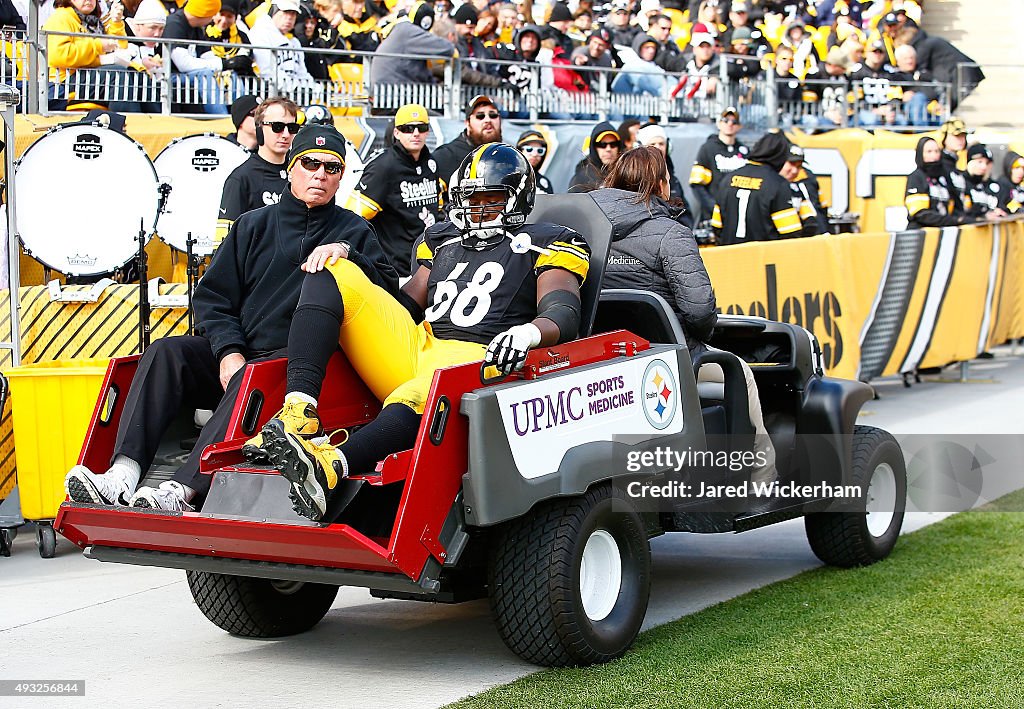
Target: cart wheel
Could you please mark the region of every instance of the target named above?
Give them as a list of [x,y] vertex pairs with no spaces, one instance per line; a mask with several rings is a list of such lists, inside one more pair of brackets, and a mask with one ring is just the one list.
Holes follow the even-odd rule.
[[6,557],[10,557],[13,546],[13,542],[17,535],[17,528],[4,528],[0,530],[0,556]]
[[53,558],[55,554],[56,544],[56,536],[55,531],[49,523],[39,522],[36,528],[36,537],[37,547],[41,558],[48,559]]

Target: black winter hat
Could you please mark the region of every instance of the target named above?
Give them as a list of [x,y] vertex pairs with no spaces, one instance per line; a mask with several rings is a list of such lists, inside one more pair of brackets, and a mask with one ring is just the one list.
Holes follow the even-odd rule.
[[247,94],[239,97],[231,104],[230,111],[232,122],[237,130],[241,125],[249,114],[261,103],[261,99],[256,96]]
[[556,3],[553,7],[549,18],[549,22],[572,21],[573,19],[572,12],[566,4],[562,3]]
[[967,160],[968,162],[978,157],[982,157],[991,161],[993,160],[993,153],[983,144],[978,143],[970,146],[967,151]]
[[456,24],[463,25],[476,25],[479,17],[477,10],[470,2],[465,2],[454,13],[453,18]]
[[308,124],[300,129],[299,133],[295,136],[286,158],[286,169],[290,171],[298,159],[304,155],[315,152],[333,154],[345,165],[346,153],[345,138],[332,126],[317,124]]
[[784,134],[778,131],[773,131],[767,133],[758,140],[751,149],[747,157],[750,161],[763,163],[776,171],[781,169],[789,156],[790,142]]

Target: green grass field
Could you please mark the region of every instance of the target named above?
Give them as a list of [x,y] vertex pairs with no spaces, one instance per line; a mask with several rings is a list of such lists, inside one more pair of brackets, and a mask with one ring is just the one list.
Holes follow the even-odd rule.
[[624,658],[600,667],[544,671],[451,705],[460,709],[472,707],[602,708],[771,707],[1024,707],[1024,512],[1024,490],[985,508],[960,514],[902,538],[890,559],[870,567],[850,570],[826,568],[812,570],[644,633]]

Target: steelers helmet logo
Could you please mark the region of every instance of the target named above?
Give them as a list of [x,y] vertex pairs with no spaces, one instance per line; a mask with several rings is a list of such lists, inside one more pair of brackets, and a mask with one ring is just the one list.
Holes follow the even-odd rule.
[[661,359],[654,359],[647,367],[643,376],[641,397],[645,416],[652,427],[659,431],[668,427],[674,419],[678,408],[679,393],[675,375],[672,369]]

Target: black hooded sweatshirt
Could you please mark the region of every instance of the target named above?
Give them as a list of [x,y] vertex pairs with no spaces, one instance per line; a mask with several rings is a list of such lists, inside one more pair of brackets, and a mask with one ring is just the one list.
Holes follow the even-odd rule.
[[398,297],[397,273],[385,256],[369,223],[361,217],[332,203],[310,208],[286,189],[278,204],[245,213],[235,222],[197,287],[193,299],[198,333],[208,339],[218,360],[231,353],[240,353],[248,359],[286,347],[290,322],[294,313],[305,272],[299,268],[316,246],[347,241],[350,246],[348,260],[358,266],[372,282]]
[[926,164],[923,158],[923,148],[932,138],[924,137],[919,140],[916,150],[915,158],[918,168],[908,176],[905,197],[905,202],[908,212],[908,228],[955,226],[971,221],[966,213],[957,210],[957,206],[960,202],[955,193],[955,189],[950,183],[946,165],[942,159]]
[[1011,179],[1012,166],[1019,160],[1024,161],[1024,157],[1013,151],[1008,151],[1003,162],[1004,175],[997,180],[1000,194],[999,207],[1011,214],[1021,212],[1024,207],[1024,180],[1014,184]]
[[590,137],[588,156],[579,162],[576,167],[575,172],[569,183],[569,192],[588,192],[598,188],[606,177],[607,173],[598,155],[596,145],[599,136],[605,133],[613,133],[619,139],[617,131],[611,123],[605,121],[597,124],[592,131]]

